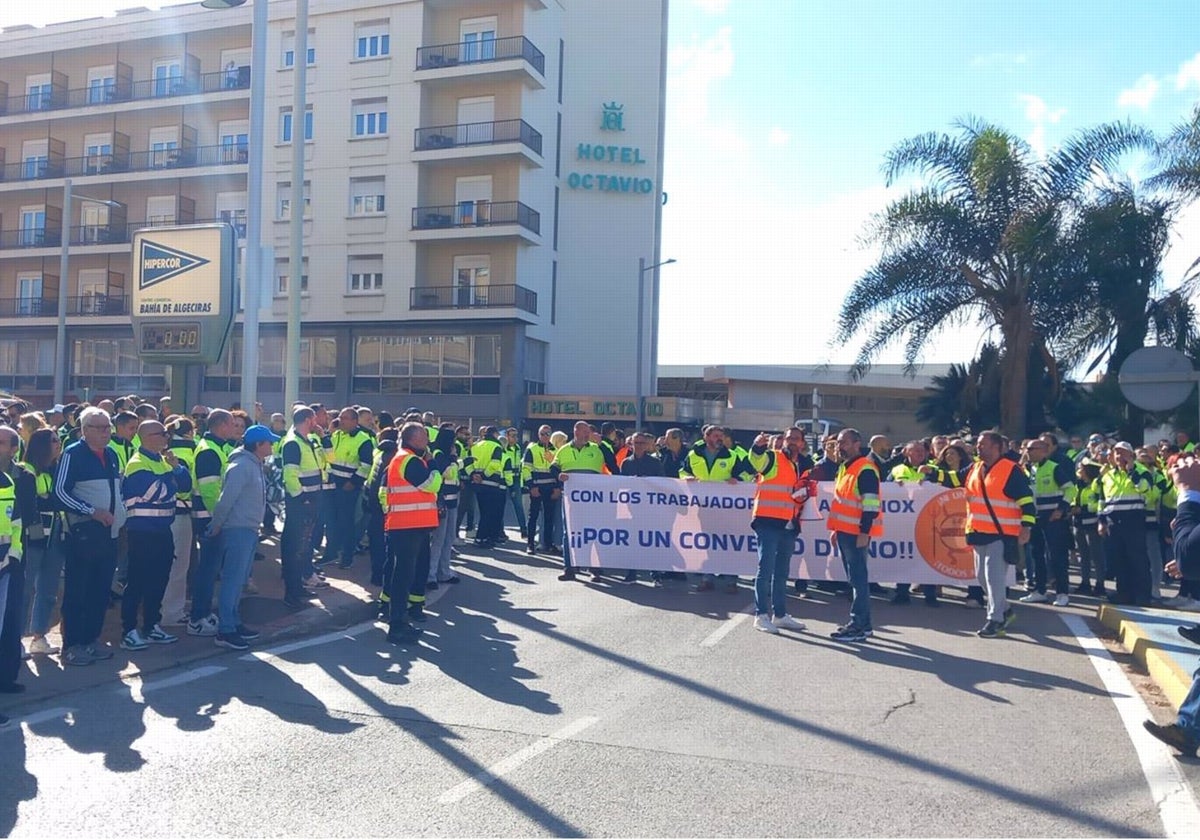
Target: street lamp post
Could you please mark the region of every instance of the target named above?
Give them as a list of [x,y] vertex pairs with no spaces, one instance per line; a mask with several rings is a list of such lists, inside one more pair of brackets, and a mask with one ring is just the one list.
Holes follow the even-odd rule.
[[[66,355],[66,327],[68,307],[71,219],[73,214],[72,205],[74,197],[71,178],[64,181],[62,215],[60,229],[60,258],[55,349],[54,396],[54,404],[60,404],[64,402],[69,366]],[[125,206],[116,201],[79,196],[80,201],[104,205],[110,208],[117,208]]]
[[[647,271],[655,271],[659,268],[677,262],[673,258],[649,266],[645,265],[645,258],[639,258],[636,353],[637,357],[636,385],[637,419],[637,430],[641,431],[644,424],[645,416],[644,371],[645,366],[644,343],[645,276]],[[652,317],[657,321],[657,272],[653,281],[654,299]],[[656,341],[652,337],[652,361],[656,364]],[[656,333],[656,325],[652,323],[652,331]]]
[[[259,343],[259,311],[262,295],[262,188],[267,28],[268,22],[268,0],[253,0],[250,102],[248,149],[246,246],[243,258],[244,295],[243,302],[243,349],[241,379],[241,406],[253,415],[257,394]],[[247,0],[202,0],[201,6],[211,9],[229,9],[243,6]]]
[[299,398],[301,315],[301,303],[303,268],[304,174],[306,110],[306,89],[308,0],[296,0],[295,49],[292,119],[292,168],[289,264],[288,309],[286,338],[284,404],[285,417],[291,417],[291,408]]

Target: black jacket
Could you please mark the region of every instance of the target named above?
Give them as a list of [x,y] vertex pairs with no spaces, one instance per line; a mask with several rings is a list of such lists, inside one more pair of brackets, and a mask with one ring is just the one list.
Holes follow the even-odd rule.
[[1185,579],[1192,580],[1200,580],[1200,526],[1200,502],[1180,502],[1175,516],[1173,530],[1173,545],[1176,559]]

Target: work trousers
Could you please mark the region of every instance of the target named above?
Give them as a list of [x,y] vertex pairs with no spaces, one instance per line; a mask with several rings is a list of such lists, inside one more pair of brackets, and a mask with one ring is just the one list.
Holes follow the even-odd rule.
[[476,535],[476,541],[498,541],[503,534],[503,520],[506,495],[505,489],[486,485],[477,485],[475,491],[480,511],[480,518]]
[[359,505],[361,500],[361,488],[356,485],[351,490],[345,490],[340,483],[334,492],[332,525],[326,532],[327,548],[324,560],[330,562],[339,561],[342,566],[350,566],[353,562],[358,540],[357,522]]
[[63,565],[63,539],[60,528],[57,523],[48,538],[26,544],[24,552],[25,578],[23,614],[28,620],[25,628],[31,635],[44,636],[51,627],[54,609],[57,604]]
[[387,542],[391,575],[388,590],[390,601],[390,613],[389,624],[392,631],[397,630],[408,623],[407,610],[414,580],[414,573],[423,549],[427,557],[431,529],[427,528],[391,530],[387,531]]
[[1000,538],[985,544],[971,546],[974,556],[976,577],[987,596],[987,620],[995,622],[1003,622],[1005,613],[1008,609],[1007,594],[1007,581],[1008,565],[1004,559],[1004,542]]
[[186,603],[188,578],[192,557],[192,548],[194,543],[192,519],[189,511],[177,510],[171,529],[174,557],[165,591],[162,598],[162,614],[166,624],[174,625],[186,622]]
[[1036,591],[1045,595],[1049,582],[1053,582],[1055,590],[1058,594],[1069,594],[1068,557],[1070,536],[1068,521],[1064,518],[1050,520],[1047,514],[1039,514],[1037,522],[1031,529],[1031,542],[1033,546],[1034,580]]
[[1138,512],[1109,515],[1108,535],[1105,541],[1108,552],[1108,560],[1115,572],[1117,600],[1124,603],[1148,603],[1150,598],[1149,566],[1146,551],[1144,515]]
[[0,588],[7,584],[7,607],[0,603],[0,686],[11,685],[18,682],[24,650],[21,643],[23,619],[22,611],[25,576],[24,561],[10,565],[6,571],[0,574]]
[[461,530],[465,524],[465,530],[470,531],[475,528],[476,518],[476,502],[474,485],[469,479],[462,483],[456,517],[456,528]]
[[553,497],[553,489],[540,489],[537,497],[531,495],[528,521],[526,531],[528,543],[534,545],[538,533],[537,522],[540,513],[542,520],[542,526],[540,530],[542,548],[548,550],[556,543],[554,539],[560,504],[560,500]]
[[83,522],[73,527],[67,536],[65,548],[65,573],[62,615],[64,650],[79,645],[88,645],[97,641],[101,633],[111,591],[111,584],[117,561],[117,539],[111,536],[110,528],[93,520]]
[[312,542],[312,532],[317,520],[319,504],[318,497],[322,491],[303,493],[297,497],[288,496],[285,501],[285,518],[280,542],[281,558],[281,571],[285,589],[285,596],[298,596],[302,587],[302,582],[311,569]]
[[149,633],[162,619],[161,611],[163,596],[167,586],[174,558],[174,541],[169,527],[158,530],[128,530],[128,549],[129,555],[126,586],[121,603],[122,625],[124,634],[137,628],[139,610],[142,615],[142,629]]
[[1087,586],[1094,580],[1094,586],[1098,589],[1105,589],[1106,570],[1105,551],[1103,542],[1099,536],[1096,523],[1076,524],[1075,529],[1075,541],[1079,554],[1081,581],[1081,585]]
[[507,500],[515,514],[516,524],[523,538],[527,535],[527,519],[523,503],[521,486],[518,484],[507,489],[506,494]]

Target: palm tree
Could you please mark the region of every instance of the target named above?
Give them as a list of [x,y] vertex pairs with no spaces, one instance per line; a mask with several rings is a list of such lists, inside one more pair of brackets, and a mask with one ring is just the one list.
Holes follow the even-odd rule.
[[1126,150],[1152,148],[1154,139],[1146,130],[1126,124],[1105,125],[1080,133],[1043,160],[1026,142],[994,125],[972,120],[957,123],[957,136],[928,134],[901,142],[888,153],[883,170],[889,187],[905,175],[918,174],[924,181],[875,217],[865,239],[882,247],[880,261],[855,283],[844,301],[835,338],[842,345],[866,332],[854,369],[862,374],[882,348],[903,339],[906,364],[913,367],[930,337],[946,328],[973,325],[998,331],[1001,356],[1000,412],[1002,427],[1011,435],[1024,434],[1030,353],[1039,353],[1056,383],[1059,371],[1047,341],[1058,294],[1056,272],[1063,218],[1097,178],[1112,169]]

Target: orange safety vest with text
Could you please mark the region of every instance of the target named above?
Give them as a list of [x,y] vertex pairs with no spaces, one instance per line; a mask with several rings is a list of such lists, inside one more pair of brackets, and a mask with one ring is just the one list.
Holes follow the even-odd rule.
[[793,495],[798,487],[799,481],[796,467],[782,451],[774,451],[774,463],[769,477],[766,473],[758,475],[752,514],[753,519],[760,517],[791,521],[799,512],[801,507]]
[[[966,532],[973,533],[1013,536],[1019,535],[1022,527],[1021,506],[1005,494],[1005,488],[1013,470],[1017,468],[1017,463],[1003,457],[993,464],[984,476],[984,464],[978,461],[969,472],[965,485],[968,495],[968,513],[966,523]],[[984,488],[995,515],[994,519],[984,499]]]
[[411,452],[401,449],[388,465],[387,480],[385,518],[384,530],[398,530],[428,528],[438,527],[437,492],[428,492],[410,484],[404,476],[404,470],[410,458],[419,457]]
[[[866,505],[858,490],[859,475],[866,470],[874,471],[878,476],[878,469],[870,458],[864,456],[857,459],[850,465],[843,465],[836,481],[834,495],[828,515],[828,524],[831,531],[856,535],[861,533],[861,518]],[[875,497],[871,506],[878,511],[869,531],[869,536],[876,538],[883,536],[882,511],[879,498]]]

